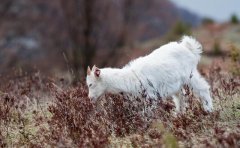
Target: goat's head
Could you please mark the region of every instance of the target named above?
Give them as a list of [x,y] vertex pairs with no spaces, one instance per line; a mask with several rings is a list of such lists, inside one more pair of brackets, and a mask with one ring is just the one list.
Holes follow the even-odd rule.
[[95,100],[101,96],[102,95],[103,95],[106,89],[106,87],[103,83],[101,75],[101,70],[94,65],[92,69],[92,71],[88,66],[87,73],[86,81],[88,88],[89,91],[88,96],[89,98]]

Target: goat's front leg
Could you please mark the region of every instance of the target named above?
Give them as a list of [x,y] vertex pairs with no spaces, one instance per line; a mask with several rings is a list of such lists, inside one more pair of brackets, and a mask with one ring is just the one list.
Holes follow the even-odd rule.
[[185,96],[186,93],[184,89],[181,89],[181,92],[177,93],[176,95],[172,95],[173,101],[175,104],[176,108],[176,112],[179,113],[184,113],[186,109],[187,103]]
[[173,101],[175,104],[176,109],[176,113],[179,113],[180,111],[180,100],[176,95],[172,95]]

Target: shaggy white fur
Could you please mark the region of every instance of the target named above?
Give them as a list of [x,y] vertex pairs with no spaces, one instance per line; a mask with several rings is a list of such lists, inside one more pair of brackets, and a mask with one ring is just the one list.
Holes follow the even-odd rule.
[[88,67],[88,74],[86,78],[87,84],[89,88],[89,98],[96,99],[106,93],[111,93],[116,94],[121,92],[127,94],[132,94],[130,95],[141,97],[142,93],[145,92],[148,98],[165,98],[168,96],[172,96],[176,104],[177,110],[180,110],[181,104],[182,99],[179,100],[175,95],[180,91],[183,85],[187,85],[193,89],[194,93],[200,97],[203,106],[206,111],[213,111],[212,98],[210,97],[209,86],[205,80],[199,73],[197,69],[197,65],[200,59],[202,51],[202,47],[200,43],[191,37],[185,35],[180,42],[171,42],[158,48],[148,55],[143,57],[140,57],[132,61],[124,67],[120,69],[118,68],[107,68],[99,69],[94,66],[91,71]]

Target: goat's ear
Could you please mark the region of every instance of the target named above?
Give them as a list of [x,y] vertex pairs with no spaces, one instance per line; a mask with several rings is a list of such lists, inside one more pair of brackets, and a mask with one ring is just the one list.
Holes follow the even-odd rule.
[[91,74],[91,70],[89,66],[88,65],[87,71],[87,75],[90,75]]
[[92,68],[92,71],[95,71],[97,67],[96,66],[95,64]]
[[101,72],[100,69],[96,67],[94,73],[95,76],[98,77],[99,77]]

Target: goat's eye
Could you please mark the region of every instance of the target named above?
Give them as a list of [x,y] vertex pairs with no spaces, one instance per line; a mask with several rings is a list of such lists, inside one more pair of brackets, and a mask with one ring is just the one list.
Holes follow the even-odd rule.
[[89,87],[93,86],[91,85],[93,84],[89,84]]

